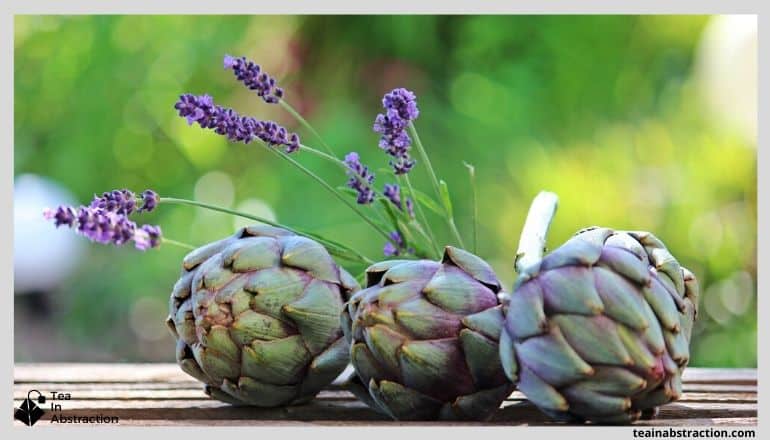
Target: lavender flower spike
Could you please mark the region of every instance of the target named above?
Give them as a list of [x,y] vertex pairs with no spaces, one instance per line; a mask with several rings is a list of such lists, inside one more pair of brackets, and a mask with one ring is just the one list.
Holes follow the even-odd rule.
[[[136,194],[126,189],[104,192],[101,197],[97,197],[87,206],[74,207],[65,205],[59,206],[55,210],[47,209],[42,213],[47,220],[53,220],[56,227],[64,225],[93,241],[105,244],[122,245],[134,240],[137,249],[144,250],[159,246],[161,241],[161,231],[158,226],[144,225],[140,227],[134,222],[129,219],[129,215],[136,211],[137,199]],[[143,203],[139,211],[149,211],[154,208],[158,200],[157,192],[146,190],[142,195]]]
[[397,88],[384,95],[382,102],[384,108],[388,110],[389,113],[394,112],[401,119],[408,121],[415,120],[419,115],[419,111],[416,102],[416,95],[412,92],[404,88]]
[[155,209],[155,208],[159,202],[159,196],[154,190],[146,189],[142,194],[142,205],[139,210],[140,211],[149,212]]
[[254,118],[240,115],[234,110],[214,104],[213,99],[208,95],[197,96],[189,94],[185,94],[180,96],[174,107],[181,117],[185,117],[189,124],[197,122],[200,127],[213,130],[218,134],[226,136],[231,141],[248,143],[258,138],[270,146],[282,145],[286,147],[286,152],[291,153],[300,149],[300,140],[297,134],[288,132],[285,128],[272,121],[259,121]]
[[417,107],[415,94],[405,88],[397,88],[386,94],[382,101],[386,113],[377,115],[373,127],[374,131],[381,134],[379,146],[394,158],[389,162],[396,174],[407,174],[416,162],[408,155],[411,147],[411,139],[406,131],[407,124],[418,117],[419,111]]
[[402,205],[400,193],[400,187],[395,184],[384,184],[383,195],[387,198],[397,207],[402,211]]
[[399,256],[404,245],[403,239],[398,231],[394,231],[389,234],[390,240],[386,242],[383,248],[383,254],[388,257],[393,256]]
[[144,225],[135,231],[134,237],[135,247],[140,250],[144,251],[150,248],[159,247],[162,233],[161,232],[160,226]]
[[374,191],[370,188],[375,176],[369,170],[369,168],[361,164],[358,153],[354,152],[350,152],[345,157],[344,162],[348,169],[347,174],[350,177],[346,185],[358,192],[357,203],[362,204],[369,204],[373,202],[375,198]]
[[263,71],[260,66],[249,60],[244,57],[236,58],[225,54],[223,64],[225,69],[232,69],[237,79],[250,89],[255,91],[266,103],[273,104],[278,102],[283,97],[284,93],[283,89],[276,86],[276,80]]
[[132,191],[125,189],[121,189],[108,192],[104,192],[101,196],[95,196],[93,201],[91,202],[90,207],[96,207],[122,215],[130,215],[136,208],[136,196]]

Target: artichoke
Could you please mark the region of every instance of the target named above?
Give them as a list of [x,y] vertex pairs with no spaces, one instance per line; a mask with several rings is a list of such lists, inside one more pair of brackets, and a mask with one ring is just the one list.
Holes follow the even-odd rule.
[[697,309],[698,286],[695,277],[672,256],[660,240],[648,232],[620,232],[605,228],[590,228],[579,232],[563,245],[539,261],[520,271],[513,293],[503,299],[505,322],[500,341],[500,355],[506,374],[531,401],[546,413],[559,420],[607,423],[627,423],[656,412],[658,406],[677,399],[682,393],[681,374],[689,359],[689,340]]
[[371,406],[397,420],[481,420],[489,418],[514,388],[504,375],[499,359],[498,344],[503,318],[497,293],[501,291],[500,283],[490,266],[476,255],[447,245],[442,261],[416,260],[390,260],[374,264],[367,269],[367,287],[352,296],[342,316],[343,328],[350,343],[350,359],[365,391],[357,394]]
[[206,393],[217,399],[234,404],[268,407],[300,403],[309,400],[339,375],[348,363],[348,345],[341,330],[339,317],[347,298],[360,287],[345,270],[337,266],[325,248],[317,242],[282,229],[266,226],[252,226],[240,230],[231,237],[208,244],[189,253],[184,259],[181,277],[176,283],[170,298],[170,315],[166,322],[177,340],[176,357],[181,369],[204,383]]

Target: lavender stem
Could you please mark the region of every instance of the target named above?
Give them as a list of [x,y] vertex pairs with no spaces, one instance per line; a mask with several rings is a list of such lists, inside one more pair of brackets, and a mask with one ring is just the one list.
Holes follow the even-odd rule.
[[389,234],[378,226],[345,198],[342,194],[320,177],[283,152],[273,148],[263,143],[259,143],[262,145],[269,151],[281,157],[302,171],[302,172],[315,180],[353,211],[368,224],[384,237],[389,240]]
[[[438,257],[440,257],[441,253],[440,248],[434,237],[432,230],[428,226],[427,217],[426,217],[422,208],[420,202],[415,203],[417,208],[417,212],[421,219],[421,222],[426,225],[429,240]],[[413,200],[416,200],[413,187],[408,174],[403,175],[411,196]],[[425,233],[423,230],[423,236]]]
[[445,211],[448,225],[459,245],[463,248],[465,248],[462,238],[450,213],[449,209],[445,204],[441,195],[438,179],[433,168],[426,151],[420,139],[413,121],[409,121],[408,128],[414,140],[416,146],[421,158],[424,162],[429,174],[437,197]]
[[162,237],[161,240],[162,243],[172,245],[189,250],[193,250],[197,248],[196,247],[192,245],[178,241],[174,240],[164,237]]
[[279,100],[279,104],[302,125],[316,137],[320,142],[324,148],[330,155],[334,156],[334,153],[330,146],[326,143],[320,135],[304,117],[298,112],[287,102],[283,99]]
[[161,197],[159,201],[161,203],[179,204],[197,207],[228,214],[264,223],[269,225],[287,230],[295,234],[307,237],[317,241],[321,243],[331,251],[335,248],[339,248],[355,256],[361,262],[368,264],[374,264],[372,260],[364,256],[352,249],[324,239],[313,234],[309,234],[255,215],[245,213],[224,207],[193,200],[169,197]]

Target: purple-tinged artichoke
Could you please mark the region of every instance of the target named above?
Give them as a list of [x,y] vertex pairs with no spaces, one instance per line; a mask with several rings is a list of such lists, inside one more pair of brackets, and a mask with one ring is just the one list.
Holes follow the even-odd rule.
[[170,314],[167,324],[177,339],[176,358],[182,369],[205,384],[205,391],[214,398],[234,404],[270,407],[304,402],[311,399],[342,372],[348,362],[349,347],[340,327],[339,316],[351,293],[359,289],[356,281],[343,269],[337,266],[325,248],[317,242],[282,229],[265,226],[252,226],[240,230],[235,235],[194,250],[185,257],[181,276],[175,285],[170,300]]
[[497,293],[501,291],[500,283],[490,266],[477,256],[447,245],[442,261],[416,260],[390,260],[375,264],[367,269],[367,287],[352,296],[342,316],[343,328],[350,343],[350,358],[359,378],[370,395],[358,395],[374,408],[398,420],[484,420],[490,417],[514,388],[504,375],[499,359],[498,344],[503,318]]
[[643,416],[654,415],[658,406],[678,399],[682,392],[681,374],[689,359],[689,340],[697,309],[698,286],[695,277],[672,256],[660,240],[648,232],[620,232],[605,228],[590,228],[578,232],[573,238],[534,264],[521,268],[513,293],[503,299],[505,323],[500,342],[500,356],[507,375],[529,399],[544,412],[559,420],[605,423],[629,423]]

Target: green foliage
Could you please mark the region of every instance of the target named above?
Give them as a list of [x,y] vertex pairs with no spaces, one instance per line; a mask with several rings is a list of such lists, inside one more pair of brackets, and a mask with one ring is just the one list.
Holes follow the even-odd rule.
[[[379,260],[384,241],[373,230],[305,175],[254,145],[229,144],[218,135],[189,127],[171,108],[180,93],[207,93],[245,113],[286,124],[314,148],[317,141],[278,106],[267,106],[222,71],[221,58],[226,53],[255,58],[286,87],[288,99],[339,155],[358,150],[364,163],[376,170],[388,163],[371,128],[383,92],[400,85],[418,93],[420,135],[439,177],[451,186],[454,217],[466,243],[473,243],[473,193],[462,161],[473,162],[476,172],[478,254],[491,262],[506,287],[514,281],[513,261],[519,234],[531,198],[542,188],[559,194],[561,203],[548,240],[553,249],[579,229],[593,225],[653,231],[702,282],[701,313],[694,332],[692,366],[756,366],[756,150],[705,116],[692,76],[695,49],[709,16],[425,16],[361,17],[339,16],[290,17],[208,16],[18,16],[15,21],[15,173],[37,173],[59,181],[85,203],[97,192],[114,188],[155,189],[163,196],[193,198],[234,207],[256,198],[271,209],[280,223],[325,236]],[[80,271],[58,290],[52,325],[68,338],[119,359],[172,360],[174,347],[170,336],[141,340],[130,324],[129,311],[143,297],[165,303],[179,272],[183,251],[169,246],[145,253],[92,245]],[[164,205],[146,221],[160,224],[170,238],[199,245],[232,234],[233,218],[188,207]],[[320,158],[302,153],[293,157],[335,186],[345,184],[344,171]],[[453,243],[439,201],[419,193],[440,243]],[[433,195],[432,182],[419,162],[411,176],[414,187]],[[214,188],[204,183],[211,172],[224,173],[224,183]],[[378,172],[377,186],[395,179]],[[164,321],[162,309],[147,322]],[[357,275],[362,266],[346,266]],[[28,342],[16,334],[16,346]]]

